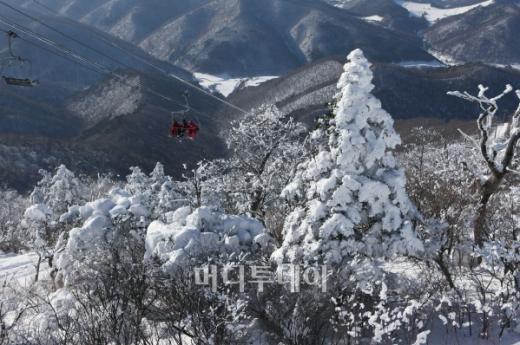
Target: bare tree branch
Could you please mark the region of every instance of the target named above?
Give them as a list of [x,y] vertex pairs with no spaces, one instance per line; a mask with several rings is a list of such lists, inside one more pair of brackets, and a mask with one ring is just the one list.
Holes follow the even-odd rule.
[[[494,97],[490,98],[485,95],[489,88],[479,85],[479,92],[477,96],[472,95],[468,92],[452,91],[447,94],[478,104],[482,112],[478,118],[477,123],[480,133],[479,148],[482,156],[491,174],[490,176],[480,181],[480,201],[474,223],[474,241],[481,248],[486,240],[485,228],[485,224],[487,216],[487,209],[489,200],[498,190],[504,178],[511,170],[509,168],[514,158],[515,153],[515,149],[520,138],[520,104],[513,115],[510,127],[510,133],[505,143],[498,146],[490,141],[490,133],[492,129],[494,117],[498,110],[497,101],[501,99],[513,90],[512,85],[507,85],[501,93]],[[505,148],[502,159],[498,161],[500,151],[502,151],[502,147]],[[516,90],[516,95],[520,100],[520,90]]]

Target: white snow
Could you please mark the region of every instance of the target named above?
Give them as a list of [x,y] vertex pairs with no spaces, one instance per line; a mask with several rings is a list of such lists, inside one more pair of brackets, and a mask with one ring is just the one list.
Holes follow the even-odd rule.
[[489,64],[492,66],[500,68],[511,68],[516,70],[520,70],[520,64],[518,63],[514,64],[507,64],[509,65],[503,64]]
[[477,4],[453,8],[446,9],[440,8],[435,7],[429,4],[416,2],[399,0],[395,0],[396,2],[407,10],[413,15],[420,17],[424,16],[430,23],[435,23],[435,22],[448,17],[465,13],[471,10],[480,6],[488,6],[494,3],[494,0],[488,0]]
[[260,85],[270,80],[278,78],[277,76],[263,76],[248,78],[227,78],[201,73],[194,73],[194,77],[198,80],[201,86],[213,92],[217,92],[227,97],[236,90],[240,88],[251,87],[255,87]]
[[[0,253],[0,280],[2,283],[6,281],[15,281],[22,286],[29,286],[34,280],[36,270],[35,269],[38,258],[37,254],[33,252],[27,252],[29,253],[17,254],[10,253],[8,254]],[[48,267],[43,260],[40,269],[40,278],[45,276],[48,272]]]
[[52,212],[46,205],[42,204],[37,204],[30,207],[25,211],[24,218],[27,219],[37,222],[43,222],[47,220],[48,218],[52,213]]
[[385,18],[379,15],[373,15],[371,16],[363,17],[362,19],[369,22],[382,22],[384,19]]
[[494,139],[495,141],[499,140],[506,139],[508,134],[509,134],[510,128],[510,127],[509,123],[505,123],[497,126],[496,130],[495,128]]
[[245,216],[234,216],[222,214],[205,207],[194,210],[191,214],[187,214],[188,208],[174,214],[169,225],[159,221],[153,221],[147,229],[146,240],[146,250],[145,259],[149,259],[155,256],[166,262],[163,266],[164,271],[171,271],[181,266],[191,256],[196,256],[200,254],[209,255],[213,253],[237,252],[242,249],[254,251],[257,247],[264,248],[273,240],[267,234],[262,224],[255,219]]
[[400,62],[399,65],[403,67],[410,68],[422,68],[426,67],[431,68],[439,68],[447,66],[440,61],[436,60],[431,60],[433,61],[408,61]]
[[82,225],[69,231],[67,243],[55,256],[56,267],[64,279],[65,285],[70,284],[73,273],[75,263],[84,261],[87,256],[94,252],[96,248],[110,240],[111,228],[113,224],[112,217],[116,217],[123,214],[131,214],[138,218],[142,219],[150,213],[142,203],[142,198],[137,196],[132,196],[125,190],[118,188],[113,188],[109,193],[110,198],[102,198],[86,204],[80,207],[71,207],[68,213],[78,213],[73,216],[78,216],[83,221]]
[[416,343],[415,341],[414,345],[419,345],[426,344],[427,342],[427,338],[428,336],[431,332],[429,329],[418,334],[417,336]]
[[451,66],[460,65],[464,63],[465,62],[459,61],[448,55],[444,53],[439,52],[432,49],[427,49],[427,52],[443,63],[443,64],[447,66]]

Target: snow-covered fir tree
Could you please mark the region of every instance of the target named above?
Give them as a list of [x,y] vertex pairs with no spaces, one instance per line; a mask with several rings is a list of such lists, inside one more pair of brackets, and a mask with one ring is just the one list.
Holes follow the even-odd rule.
[[318,129],[312,136],[328,136],[328,140],[318,147],[314,156],[300,165],[294,180],[283,190],[283,196],[292,201],[295,207],[285,221],[283,245],[272,255],[276,262],[323,262],[333,265],[339,265],[359,255],[371,257],[389,256],[399,253],[416,253],[422,250],[422,244],[414,232],[412,220],[417,214],[405,191],[405,176],[394,158],[393,151],[400,143],[400,138],[394,130],[392,117],[382,108],[379,100],[372,95],[373,88],[371,66],[360,50],[355,50],[348,56],[348,60],[337,86],[339,90],[333,111],[334,115],[328,130]]
[[169,179],[162,183],[156,197],[157,197],[157,204],[154,209],[154,214],[156,218],[163,218],[170,212],[174,211],[180,207],[187,203],[186,200],[178,190],[176,187],[176,183],[169,178]]
[[127,176],[127,180],[126,189],[131,193],[135,195],[139,194],[144,195],[150,187],[150,180],[148,176],[138,167],[130,167],[131,174]]
[[168,178],[165,173],[163,164],[157,161],[156,165],[153,170],[150,174],[150,180],[151,188],[156,192],[160,191],[161,187],[164,183],[168,181]]

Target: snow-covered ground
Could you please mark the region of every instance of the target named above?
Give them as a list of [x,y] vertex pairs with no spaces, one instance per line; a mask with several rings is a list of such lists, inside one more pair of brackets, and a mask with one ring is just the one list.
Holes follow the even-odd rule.
[[[32,252],[20,254],[0,254],[0,280],[2,283],[6,281],[9,282],[16,282],[22,286],[28,286],[34,281],[36,264],[38,260],[36,253]],[[45,278],[48,274],[48,267],[46,263],[42,262],[40,270],[40,278]]]
[[420,3],[411,1],[395,0],[397,3],[409,11],[413,15],[420,17],[424,15],[424,16],[431,24],[439,20],[452,16],[461,14],[469,11],[477,7],[482,6],[488,6],[494,3],[494,0],[488,0],[477,4],[466,6],[446,9],[438,8],[426,3]]
[[239,88],[254,87],[259,85],[270,80],[278,78],[277,76],[264,76],[248,78],[228,78],[228,79],[208,74],[200,73],[194,73],[195,78],[199,81],[200,85],[209,90],[214,92],[215,91],[227,97],[232,93]]
[[443,63],[445,65],[449,66],[460,65],[464,63],[465,62],[455,60],[455,59],[448,55],[434,50],[432,49],[428,49],[427,52]]
[[516,63],[518,64],[512,64],[508,65],[502,64],[493,64],[493,66],[501,68],[512,68],[520,71],[520,63]]
[[417,68],[426,67],[435,68],[446,67],[446,65],[439,61],[435,60],[431,61],[406,61],[399,63],[400,66],[405,67],[413,67]]
[[385,19],[382,16],[378,15],[374,15],[370,16],[361,18],[369,22],[381,22]]
[[[488,339],[481,339],[478,335],[481,325],[478,317],[472,318],[471,321],[465,320],[459,324],[459,319],[449,320],[441,314],[431,320],[429,326],[430,332],[424,344],[435,345],[520,345],[520,325],[514,329],[508,329],[500,336],[500,328],[497,324],[492,328]],[[391,274],[398,274],[407,279],[414,281],[423,274],[419,266],[405,258],[397,258],[391,262],[385,263],[382,267],[383,270]],[[465,285],[466,279],[463,278],[457,282],[461,285]],[[501,287],[495,284],[494,289],[498,290]],[[479,300],[475,297],[475,304]],[[451,322],[451,327],[446,324]],[[489,288],[494,285],[490,283]],[[493,319],[492,323],[497,321]],[[467,286],[471,286],[470,282]]]

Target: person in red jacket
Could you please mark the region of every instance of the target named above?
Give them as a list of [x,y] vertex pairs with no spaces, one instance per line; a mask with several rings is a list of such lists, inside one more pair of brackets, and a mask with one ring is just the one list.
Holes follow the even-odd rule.
[[199,130],[199,126],[193,121],[191,120],[187,123],[186,128],[187,134],[190,139],[193,140],[195,139]]
[[175,137],[179,137],[182,136],[182,130],[181,132],[182,127],[183,127],[181,123],[180,123],[176,120],[174,120],[171,126],[170,130],[171,136]]

